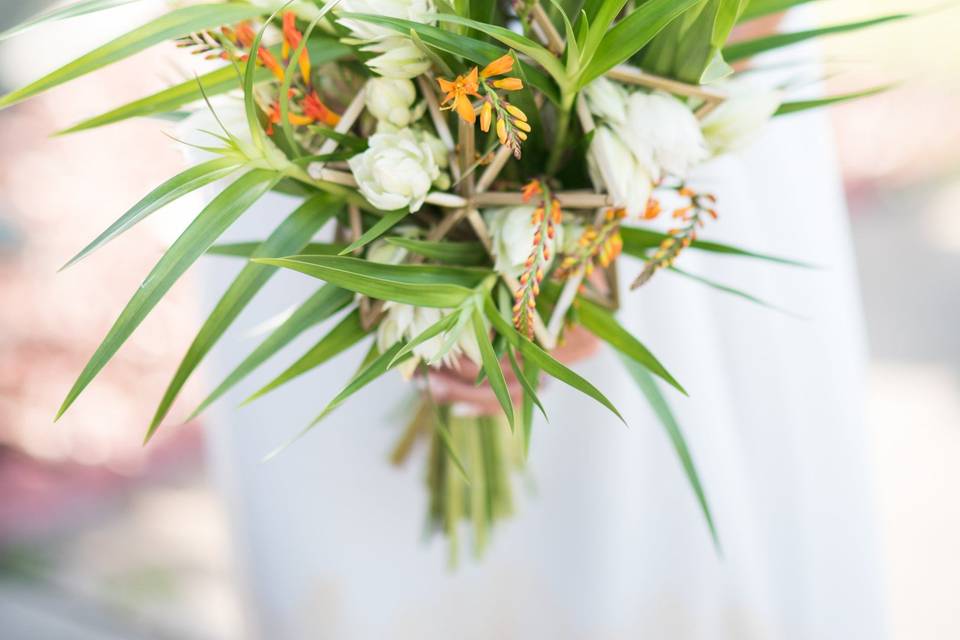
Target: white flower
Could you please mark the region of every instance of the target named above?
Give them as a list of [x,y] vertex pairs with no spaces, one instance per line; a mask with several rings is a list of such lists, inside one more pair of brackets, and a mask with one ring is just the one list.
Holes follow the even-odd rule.
[[629,96],[627,104],[626,121],[616,128],[627,145],[645,166],[655,181],[659,181],[663,172],[683,177],[695,166],[708,158],[709,154],[699,123],[691,110],[682,102],[670,95],[660,92],[652,93],[636,92]]
[[399,36],[381,40],[362,48],[363,51],[381,54],[371,59],[366,61],[366,65],[383,77],[401,79],[410,79],[425,73],[431,66],[431,60],[412,41],[405,37]]
[[[395,78],[413,78],[427,71],[431,65],[429,58],[409,38],[390,28],[360,20],[342,18],[337,21],[349,30],[356,41],[370,44],[362,50],[380,54],[365,64],[384,77]],[[408,20],[425,24],[435,24],[435,7],[432,0],[342,0],[337,8],[338,12],[362,13]]]
[[[500,273],[515,277],[519,276],[531,251],[537,228],[532,222],[533,206],[518,206],[487,210],[485,214],[493,243],[492,249],[495,259],[495,269]],[[563,227],[557,226],[554,247],[563,246]],[[556,252],[554,250],[551,254],[551,262]]]
[[[432,0],[342,0],[335,10],[339,13],[361,13],[394,18],[399,18],[425,24],[435,24],[435,8]],[[349,30],[356,39],[363,41],[376,41],[396,37],[398,32],[390,28],[361,20],[341,18],[337,21]]]
[[348,162],[361,192],[367,200],[377,208],[388,211],[407,208],[413,213],[420,209],[434,181],[440,179],[441,173],[431,145],[422,141],[408,128],[392,133],[377,133],[370,137],[367,150],[351,158]]
[[[383,353],[402,340],[409,341],[417,337],[452,312],[435,308],[419,307],[389,301],[384,304],[385,316],[378,327],[377,338],[378,349]],[[442,333],[423,342],[413,350],[414,358],[404,363],[398,368],[405,377],[410,377],[421,359],[431,366],[454,365],[462,353],[479,365],[481,361],[478,344],[469,324],[461,327],[454,327],[458,334]]]
[[366,84],[364,95],[366,109],[378,120],[398,128],[403,128],[409,125],[416,117],[416,111],[413,107],[417,96],[415,86],[411,81],[406,79],[372,78]]
[[707,117],[702,124],[702,130],[712,155],[719,155],[739,150],[753,141],[772,118],[781,105],[783,97],[781,92],[740,83],[727,83],[728,99]]
[[640,162],[636,156],[624,143],[620,136],[607,126],[600,126],[595,131],[588,157],[588,164],[595,184],[605,184],[607,192],[613,200],[616,206],[626,209],[629,216],[636,216],[644,213],[653,190],[654,181],[645,164]]
[[590,83],[584,90],[589,109],[593,114],[608,121],[612,124],[623,124],[626,119],[626,107],[628,96],[627,92],[622,86],[611,81],[604,77],[600,77]]

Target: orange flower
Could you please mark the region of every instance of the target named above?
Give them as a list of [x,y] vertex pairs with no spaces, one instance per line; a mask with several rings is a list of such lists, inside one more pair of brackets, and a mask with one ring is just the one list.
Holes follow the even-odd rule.
[[514,59],[511,54],[505,54],[487,65],[480,74],[480,77],[484,79],[491,77],[508,73],[513,69]]
[[466,76],[460,75],[452,82],[438,77],[439,88],[445,93],[441,108],[456,110],[461,119],[468,123],[473,124],[476,118],[476,114],[469,96],[479,97],[478,68],[474,67]]
[[284,79],[284,71],[275,58],[265,47],[260,47],[258,51],[258,57],[261,63],[266,67],[281,81]]
[[[284,59],[288,58],[292,50],[294,50],[300,45],[302,38],[302,34],[297,30],[295,22],[296,17],[293,11],[286,11],[283,16],[283,37],[282,54]],[[311,71],[309,55],[305,47],[299,58],[299,66],[304,82],[309,84]]]
[[490,128],[492,117],[492,105],[489,101],[485,101],[481,109],[480,116],[480,127],[483,132],[488,132]]
[[523,88],[523,83],[521,79],[512,77],[497,80],[492,82],[492,85],[497,88],[509,91],[516,91]]
[[534,196],[542,193],[542,188],[539,180],[534,179],[525,185],[522,190],[522,198],[525,203],[530,201]]
[[305,115],[309,117],[313,121],[317,121],[329,126],[335,126],[340,120],[340,116],[328,108],[323,102],[315,91],[313,91],[305,97],[303,103],[303,108]]

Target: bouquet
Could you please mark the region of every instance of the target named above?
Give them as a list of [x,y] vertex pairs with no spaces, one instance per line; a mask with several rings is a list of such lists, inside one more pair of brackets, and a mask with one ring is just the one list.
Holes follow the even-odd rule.
[[[185,53],[220,62],[215,69],[73,126],[77,132],[144,115],[177,120],[178,135],[205,158],[150,192],[66,264],[72,265],[177,198],[210,185],[225,185],[176,240],[132,297],[64,400],[57,417],[65,412],[181,275],[203,254],[234,256],[246,262],[196,336],[161,400],[145,438],[155,434],[187,379],[277,269],[291,269],[317,281],[317,291],[276,327],[196,409],[195,416],[311,327],[327,322],[329,332],[250,399],[254,399],[364,342],[367,355],[306,431],[374,380],[396,369],[419,399],[391,457],[399,464],[421,443],[427,448],[428,523],[455,542],[463,521],[471,523],[475,548],[482,551],[492,525],[512,509],[511,478],[527,457],[542,382],[550,377],[621,415],[597,386],[572,370],[563,349],[591,335],[615,349],[667,430],[712,533],[716,537],[706,496],[662,388],[686,392],[643,342],[616,321],[621,272],[632,291],[676,265],[689,250],[801,264],[700,238],[703,229],[716,221],[723,204],[688,180],[695,166],[747,143],[771,118],[856,97],[870,92],[791,102],[788,87],[767,85],[745,62],[759,54],[831,33],[861,28],[903,16],[730,41],[735,27],[805,2],[802,0],[397,0],[189,1],[1,99],[2,108],[159,43],[173,41]],[[250,243],[222,245],[216,241],[251,205],[271,191],[292,195],[302,202],[286,219]],[[39,23],[112,8],[133,0],[83,0],[55,10],[0,36],[9,38]],[[477,401],[465,406],[449,388],[477,386]],[[668,218],[664,232],[651,223]]]

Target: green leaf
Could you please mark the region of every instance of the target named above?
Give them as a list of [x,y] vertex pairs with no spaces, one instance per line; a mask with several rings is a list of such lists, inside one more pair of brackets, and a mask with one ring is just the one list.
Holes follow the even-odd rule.
[[679,425],[673,415],[668,403],[658,387],[656,381],[645,368],[629,358],[623,356],[624,365],[646,397],[648,402],[663,426],[679,458],[691,487],[695,494],[710,531],[711,536],[718,551],[720,546],[718,535],[708,502],[694,462]]
[[732,295],[766,308],[783,313],[796,318],[800,318],[799,315],[765,301],[753,295],[738,289],[724,285],[704,277],[681,270],[674,267],[670,267],[670,271],[724,293]]
[[546,420],[548,420],[545,410],[538,396],[536,388],[539,384],[539,369],[531,363],[527,362],[522,370],[516,358],[512,347],[508,345],[506,351],[514,373],[524,390],[521,411],[524,448],[524,458],[528,455],[532,433],[533,419],[533,407],[537,407]]
[[780,33],[752,40],[735,43],[728,46],[724,49],[724,56],[730,63],[750,58],[765,52],[824,36],[849,32],[911,17],[911,14],[895,14],[873,19],[790,33]]
[[389,231],[408,215],[408,211],[404,209],[400,209],[392,212],[388,212],[360,237],[340,252],[340,255],[349,254],[363,247],[377,239],[385,233]]
[[[412,21],[376,15],[344,12],[339,15],[344,18],[360,20],[387,27],[405,35],[412,29],[424,43],[436,49],[459,56],[479,66],[485,65],[506,53],[504,49],[492,44],[440,29],[436,27]],[[527,64],[521,63],[523,71],[531,84],[541,90],[550,100],[557,102],[559,98],[556,86],[547,75]]]
[[745,22],[773,14],[783,12],[793,7],[811,2],[813,0],[750,0],[747,8],[740,18],[739,22]]
[[230,389],[251,373],[258,367],[308,329],[325,320],[349,304],[355,298],[353,293],[331,285],[324,285],[294,311],[292,315],[288,318],[249,354],[203,402],[191,414],[188,421],[193,419]]
[[866,90],[821,98],[801,101],[787,102],[781,105],[774,116],[782,116],[819,108],[830,106],[845,102],[876,95],[892,89],[895,85],[887,85]]
[[518,333],[510,323],[502,317],[492,300],[488,297],[484,302],[486,315],[493,325],[494,329],[519,351],[525,360],[530,362],[549,375],[599,402],[625,423],[623,417],[611,402],[589,382],[562,364],[525,337]]
[[400,247],[429,259],[448,264],[470,266],[479,266],[489,264],[489,257],[481,242],[427,241],[395,236],[384,238],[387,243]]
[[379,356],[357,374],[350,382],[311,423],[311,427],[317,424],[338,407],[352,395],[386,373],[388,364],[393,360],[397,352],[403,345],[397,344]]
[[[621,234],[623,245],[623,252],[628,255],[646,260],[648,250],[657,247],[667,236],[661,233],[650,230],[633,227],[621,227]],[[697,240],[691,245],[692,249],[728,255],[753,258],[780,264],[805,268],[817,268],[812,264],[785,258],[763,254],[742,249],[729,245],[713,242]]]
[[458,314],[452,313],[443,317],[409,342],[405,344],[401,350],[396,355],[393,361],[389,363],[388,368],[393,368],[399,359],[408,354],[413,352],[415,348],[431,339],[448,331],[458,322]]
[[[600,46],[581,74],[579,80],[579,87],[583,87],[615,66],[628,60],[654,38],[659,32],[684,11],[696,4],[700,0],[648,0],[605,33]],[[599,27],[595,22],[590,29]]]
[[254,5],[240,4],[217,4],[188,6],[177,9],[94,50],[24,87],[0,98],[0,110],[39,93],[128,57],[158,43],[182,37],[194,32],[226,24],[231,24],[255,17],[262,13],[263,9]]
[[361,341],[369,332],[361,323],[359,310],[355,309],[342,320],[304,355],[270,382],[243,401],[243,405],[248,404],[286,383],[323,364]]
[[492,37],[507,46],[528,56],[540,64],[560,85],[566,81],[566,74],[563,66],[560,62],[551,52],[541,45],[515,32],[500,26],[483,23],[453,14],[439,13],[437,17],[438,21],[468,26]]
[[[252,299],[275,273],[275,268],[250,262],[246,264],[223,295],[199,331],[180,364],[157,409],[149,427],[147,438],[152,437],[169,410],[183,386],[196,368]],[[254,252],[255,257],[289,253],[301,250],[321,227],[342,208],[342,203],[322,193],[308,200],[290,214]]]
[[132,227],[156,211],[184,195],[233,173],[240,167],[236,160],[228,158],[218,158],[192,167],[165,182],[149,193],[63,266],[61,271],[75,264],[91,253]]
[[0,41],[16,36],[43,24],[66,19],[105,10],[126,4],[130,4],[139,0],[85,0],[49,10],[39,14],[11,28],[0,33]]
[[[206,255],[243,258],[250,258],[258,247],[262,244],[262,241],[218,244],[209,248]],[[342,243],[309,243],[301,249],[301,255],[338,255],[346,245]],[[263,256],[266,257],[284,257],[280,255],[276,256]]]
[[621,353],[634,360],[665,381],[686,396],[686,391],[647,348],[628,331],[619,324],[611,313],[598,305],[581,298],[578,307],[580,321],[586,329],[609,344]]
[[582,59],[586,65],[592,60],[611,26],[626,4],[626,0],[599,0],[595,2],[588,0],[585,4],[585,16],[588,20],[588,27],[582,48]]
[[[103,126],[136,117],[156,116],[160,114],[171,112],[202,99],[204,92],[209,98],[242,87],[237,68],[230,65],[215,70],[145,97],[126,104],[84,121],[57,133],[61,135]],[[331,39],[314,36],[308,46],[313,64],[321,64],[347,55],[351,50],[345,45]],[[256,67],[254,82],[258,84],[265,81],[273,81],[274,76],[267,68]],[[272,51],[279,51],[279,47],[272,47]],[[245,68],[246,64],[241,64],[241,70]]]
[[458,306],[473,293],[473,288],[479,285],[491,272],[483,270],[425,265],[386,265],[355,258],[339,256],[294,256],[280,259],[257,259],[256,262],[292,269],[373,298],[427,307],[450,308]]
[[254,170],[243,175],[211,201],[163,256],[131,299],[72,387],[57,414],[59,419],[176,281],[198,257],[204,253],[226,229],[277,182],[279,177],[274,171]]
[[509,390],[499,360],[490,340],[487,325],[479,308],[474,307],[472,314],[472,324],[479,347],[483,369],[493,392],[501,406],[508,420],[511,430],[515,429],[515,412]]

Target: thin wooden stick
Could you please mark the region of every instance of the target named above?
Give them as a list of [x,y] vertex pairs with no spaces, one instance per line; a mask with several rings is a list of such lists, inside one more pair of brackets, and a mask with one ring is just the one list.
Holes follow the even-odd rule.
[[606,73],[606,77],[625,83],[643,86],[654,89],[660,89],[673,94],[698,98],[711,102],[722,102],[726,100],[726,95],[721,92],[701,86],[661,77],[646,72],[638,68],[627,65],[619,65]]
[[530,11],[534,31],[552,53],[556,55],[561,55],[565,47],[565,43],[563,38],[557,30],[538,1],[533,6]]
[[482,193],[488,190],[507,162],[512,156],[512,151],[509,147],[501,145],[495,153],[493,159],[484,171],[477,183],[476,188],[477,193]]
[[[565,192],[561,191],[553,193],[564,209],[595,209],[599,207],[607,207],[614,206],[613,200],[608,194],[583,191],[571,191]],[[518,192],[483,192],[474,196],[471,200],[477,207],[494,206],[519,206],[525,204],[522,193]]]
[[[359,207],[354,204],[350,204],[348,207],[348,213],[352,236],[352,241],[355,242],[361,238],[363,232],[362,227],[361,215]],[[357,254],[362,251],[362,247],[354,250],[353,254]]]

